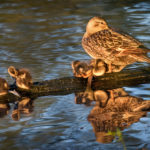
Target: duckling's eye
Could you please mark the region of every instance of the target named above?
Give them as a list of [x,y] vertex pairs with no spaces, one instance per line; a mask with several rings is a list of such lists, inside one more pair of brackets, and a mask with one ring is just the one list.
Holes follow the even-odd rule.
[[102,21],[101,24],[104,24]]

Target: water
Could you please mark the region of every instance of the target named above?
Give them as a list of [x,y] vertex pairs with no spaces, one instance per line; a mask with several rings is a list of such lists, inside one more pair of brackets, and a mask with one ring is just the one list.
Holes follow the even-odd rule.
[[[145,44],[150,49],[150,2],[145,0],[129,1],[105,0],[107,1],[89,0],[37,0],[39,1],[32,0],[28,1],[6,0],[0,2],[0,76],[6,79],[11,85],[12,81],[7,72],[7,68],[11,65],[18,67],[24,67],[29,69],[33,77],[34,81],[40,81],[50,79],[72,76],[71,62],[78,59],[86,59],[90,58],[84,51],[81,45],[81,41],[85,28],[86,23],[91,17],[101,15],[108,20],[108,23],[112,26],[123,30],[131,34]],[[43,149],[109,149],[123,149],[123,145],[115,140],[109,144],[104,144],[97,142],[93,128],[87,118],[87,117],[94,106],[87,106],[83,104],[77,105],[74,101],[75,96],[74,93],[62,96],[49,96],[37,98],[34,102],[33,112],[28,115],[22,115],[20,121],[13,121],[11,117],[12,108],[7,115],[1,118],[0,129],[0,149],[36,149],[34,150]],[[148,112],[146,117],[142,118],[137,122],[122,131],[124,139],[127,149],[133,149],[145,147],[150,148],[150,127],[150,116]],[[140,97],[145,100],[150,100],[150,95],[149,90],[150,84],[144,84],[137,87],[125,87],[125,90],[132,96]],[[139,67],[137,63],[132,66]]]

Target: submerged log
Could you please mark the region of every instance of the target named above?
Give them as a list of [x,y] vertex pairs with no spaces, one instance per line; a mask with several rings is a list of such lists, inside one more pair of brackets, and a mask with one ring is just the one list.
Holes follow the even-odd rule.
[[[38,82],[35,82],[32,87],[28,90],[24,90],[17,87],[13,85],[9,86],[11,87],[11,90],[15,90],[18,91],[21,96],[27,96],[25,97],[35,98],[40,96],[55,95],[64,95],[82,91],[85,91],[87,83],[87,79],[83,78],[69,77],[66,77],[62,78],[50,80]],[[127,86],[135,86],[139,84],[148,83],[150,82],[150,68],[149,66],[147,67],[141,67],[134,69],[126,69],[120,72],[116,73],[108,73],[102,76],[94,78],[92,82],[92,89],[98,89],[105,90],[117,88]],[[9,101],[9,96],[7,96],[7,100]],[[0,99],[4,99],[3,97]],[[16,99],[15,96],[14,99]]]
[[126,69],[121,71],[121,72],[105,74],[106,75],[96,78],[95,79],[93,83],[93,88],[96,89],[101,89],[105,90],[117,88],[121,87],[130,86],[135,86],[139,84],[150,83],[150,66],[146,67],[142,67],[131,69]]
[[[140,68],[129,70],[131,69],[127,69],[117,73],[108,73],[102,76],[94,78],[92,82],[92,89],[100,89],[105,90],[117,88],[127,86],[135,86],[139,84],[149,83],[150,81],[150,67],[140,67]],[[33,94],[38,96],[51,95],[63,95],[76,92],[83,91],[86,89],[87,81],[87,79],[83,78],[69,77],[65,77],[63,78],[55,79],[46,81],[38,82],[34,83],[31,89],[26,91],[21,89],[16,89],[20,92],[26,92],[31,95]]]

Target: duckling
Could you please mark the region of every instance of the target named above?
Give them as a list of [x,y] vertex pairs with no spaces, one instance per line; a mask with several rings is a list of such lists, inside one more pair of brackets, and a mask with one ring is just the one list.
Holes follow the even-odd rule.
[[8,72],[10,75],[11,76],[14,78],[15,78],[16,84],[19,88],[26,89],[27,90],[31,88],[29,87],[31,87],[33,83],[32,82],[32,78],[28,70],[24,69],[25,68],[20,69],[16,69],[14,66],[10,66],[8,69]]
[[102,61],[99,59],[97,60],[96,61],[96,62],[94,66],[93,67],[93,71],[92,69],[93,76],[101,76],[105,74],[106,72],[106,64]]
[[86,31],[83,36],[82,41],[82,45],[84,49],[91,57],[95,59],[99,59],[103,60],[107,65],[108,63],[108,72],[112,73],[112,65],[122,66],[122,69],[126,66],[135,62],[146,62],[150,63],[150,59],[146,55],[148,51],[150,51],[149,49],[145,48],[143,44],[129,35],[117,32],[109,27],[107,23],[103,18],[99,17],[92,17],[94,18],[90,19],[86,27]]
[[9,86],[6,80],[2,78],[0,78],[0,96],[6,95],[8,93],[9,87]]
[[100,76],[104,75],[104,74],[106,71],[106,67],[107,67],[105,63],[102,61],[98,59],[99,60],[83,61],[74,61],[72,62],[72,66],[73,72],[76,77],[79,77],[88,78],[88,85],[89,83],[88,87],[91,86],[91,81],[92,83],[93,76]]
[[78,77],[89,78],[87,77],[91,76],[92,72],[92,65],[91,67],[90,62],[86,61],[88,62],[82,61],[73,61],[72,63],[72,67],[74,75],[74,76]]

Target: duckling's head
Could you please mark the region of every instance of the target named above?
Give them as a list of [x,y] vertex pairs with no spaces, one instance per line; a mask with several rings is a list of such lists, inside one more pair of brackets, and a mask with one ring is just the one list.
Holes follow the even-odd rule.
[[30,88],[32,84],[32,78],[28,70],[24,69],[25,68],[19,69],[14,68],[16,67],[11,66],[8,68],[8,72],[14,79],[15,77],[16,83],[16,84],[19,88],[26,89],[30,89]]
[[86,27],[86,33],[88,36],[102,30],[108,29],[108,26],[106,22],[103,18],[99,17],[92,17],[94,18],[90,19]]
[[9,87],[9,86],[6,80],[2,78],[0,78],[0,95],[4,95],[8,93]]
[[73,60],[72,65],[73,72],[76,77],[80,77],[87,78],[90,76],[91,76],[92,72],[92,68],[89,64],[88,66],[88,63],[79,61],[74,61]]

